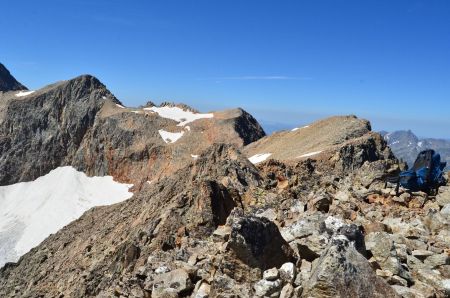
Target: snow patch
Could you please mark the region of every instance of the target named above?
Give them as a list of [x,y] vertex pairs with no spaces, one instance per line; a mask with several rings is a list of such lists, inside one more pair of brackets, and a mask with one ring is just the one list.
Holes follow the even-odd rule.
[[309,126],[310,125],[305,125],[307,126],[293,128],[291,131],[296,131],[300,129],[308,128]]
[[118,104],[115,105],[120,108],[124,109],[126,108],[122,105]]
[[191,154],[192,159],[193,158],[196,159],[200,156],[199,155],[195,155]]
[[308,157],[316,155],[322,152],[323,151],[315,151],[317,152],[312,152],[304,154],[298,157],[299,158]]
[[20,91],[14,95],[17,97],[22,97],[27,96],[35,92],[36,91]]
[[256,164],[265,161],[268,157],[272,155],[272,153],[261,153],[263,154],[258,154],[254,155],[249,158],[248,158],[251,163]]
[[78,218],[87,210],[95,206],[114,204],[130,198],[133,194],[127,190],[133,185],[115,182],[111,176],[99,177],[89,177],[69,166],[57,168],[31,182],[24,182],[0,187],[0,240],[0,268],[7,262],[15,262],[21,256],[37,245],[51,234],[56,232],[72,221]]
[[421,141],[420,141],[416,144],[420,147],[424,146],[423,145],[423,142]]
[[184,132],[185,131],[175,133],[169,132],[161,129],[161,130],[158,131],[163,140],[167,143],[173,143],[175,142],[183,136]]
[[213,113],[194,113],[190,111],[182,109],[178,107],[173,107],[165,106],[163,107],[156,107],[144,108],[144,110],[156,112],[160,117],[171,119],[177,122],[179,122],[177,126],[183,126],[196,120],[206,118],[212,118],[214,117]]

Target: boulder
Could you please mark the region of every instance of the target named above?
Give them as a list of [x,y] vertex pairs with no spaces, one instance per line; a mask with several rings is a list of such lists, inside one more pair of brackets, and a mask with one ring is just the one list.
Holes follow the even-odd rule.
[[355,248],[352,242],[346,237],[342,235],[334,236],[325,252],[318,262],[313,271],[310,280],[304,284],[308,285],[306,286],[304,295],[307,297],[400,297],[384,280],[377,276],[366,259]]

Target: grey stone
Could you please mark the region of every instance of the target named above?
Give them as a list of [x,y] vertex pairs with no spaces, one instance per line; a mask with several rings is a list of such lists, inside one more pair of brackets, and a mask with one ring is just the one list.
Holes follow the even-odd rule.
[[358,252],[347,238],[339,235],[334,237],[318,263],[314,268],[310,280],[306,283],[305,293],[302,294],[308,297],[372,297],[376,296],[381,297],[397,297],[396,293],[384,280],[377,276],[366,259]]
[[155,276],[153,285],[153,289],[158,292],[161,292],[168,288],[172,289],[175,293],[180,294],[185,293],[190,290],[194,288],[194,287],[190,279],[188,274],[185,270],[181,269],[176,269],[169,272],[160,274]]
[[450,263],[450,258],[447,253],[442,253],[444,254],[435,254],[430,256],[425,259],[424,263],[427,265],[428,265],[433,268],[444,265],[449,265]]
[[277,280],[279,276],[279,270],[278,272],[277,268],[270,268],[272,269],[265,270],[263,273],[263,277],[265,280],[272,281]]
[[294,287],[289,283],[282,288],[279,298],[289,298],[293,297],[294,293]]
[[282,284],[281,280],[269,281],[264,279],[259,281],[254,285],[255,295],[262,297],[264,296],[268,296],[280,290],[282,285]]
[[294,280],[296,276],[296,269],[295,265],[291,262],[286,262],[288,263],[284,263],[279,269],[280,277],[283,281],[290,283],[292,283]]

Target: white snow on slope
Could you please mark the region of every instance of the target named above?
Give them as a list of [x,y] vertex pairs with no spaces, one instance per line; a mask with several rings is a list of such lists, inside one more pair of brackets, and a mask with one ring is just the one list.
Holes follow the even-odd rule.
[[163,140],[167,143],[173,143],[175,142],[183,136],[184,132],[184,131],[176,133],[169,132],[161,129],[162,130],[158,130],[159,133]]
[[118,104],[115,105],[120,108],[124,109],[126,108],[122,105]]
[[177,121],[180,123],[176,126],[183,126],[196,120],[204,118],[212,118],[214,117],[213,113],[194,113],[190,111],[184,110],[178,107],[173,107],[166,106],[162,107],[156,107],[144,108],[144,110],[156,112],[159,116]]
[[316,155],[322,152],[323,151],[315,151],[317,152],[312,152],[304,154],[298,157],[299,158],[308,157]]
[[23,97],[31,94],[35,92],[36,91],[20,91],[14,95],[17,97]]
[[307,126],[293,128],[291,131],[296,131],[300,129],[308,128],[309,126],[310,125],[305,125]]
[[71,167],[60,167],[31,182],[24,182],[6,186],[0,186],[0,268],[7,262],[16,261],[21,256],[37,245],[52,233],[54,233],[72,221],[78,218],[87,210],[95,206],[114,204],[130,198],[133,194],[127,191],[132,185],[115,182],[111,176],[99,177],[89,177]]
[[248,158],[251,163],[256,164],[264,161],[273,153],[261,153],[263,154],[258,154],[254,155],[249,158]]

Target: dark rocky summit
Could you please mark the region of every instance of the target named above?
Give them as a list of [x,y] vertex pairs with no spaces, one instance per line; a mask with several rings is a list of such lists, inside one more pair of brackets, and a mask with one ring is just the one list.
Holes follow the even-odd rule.
[[[381,136],[371,131],[369,122],[352,116],[327,118],[295,131],[279,133],[266,137],[255,119],[241,109],[214,113],[214,118],[191,121],[188,129],[171,120],[144,109],[125,108],[95,77],[83,76],[73,80],[52,85],[25,97],[17,98],[7,93],[0,95],[0,111],[2,184],[32,179],[59,165],[71,165],[92,175],[112,174],[117,180],[135,182],[135,194],[131,199],[111,206],[96,207],[45,240],[15,263],[9,263],[0,270],[0,297],[7,297],[361,297],[448,297],[450,293],[450,186],[441,187],[436,196],[402,190],[396,194],[393,185],[385,185],[385,176],[399,171],[399,163]],[[158,133],[160,129],[184,134],[175,142],[165,142]],[[264,153],[272,153],[266,160],[253,164],[247,158]],[[165,103],[164,108],[177,106]]]
[[12,76],[8,70],[4,65],[0,63],[0,92],[17,91],[23,90],[27,90],[27,88],[20,83]]

